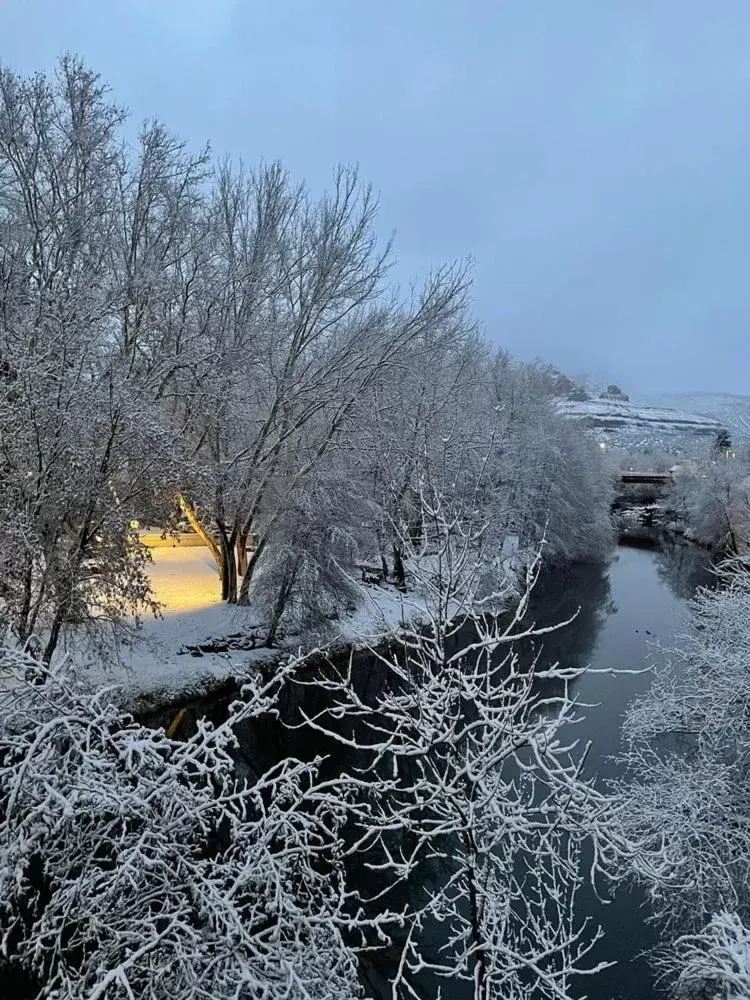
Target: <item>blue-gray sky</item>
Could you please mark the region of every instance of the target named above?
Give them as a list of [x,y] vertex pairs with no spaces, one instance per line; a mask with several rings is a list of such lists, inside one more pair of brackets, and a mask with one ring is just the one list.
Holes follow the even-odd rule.
[[0,0],[0,60],[21,72],[50,68],[65,50],[76,52],[107,79],[137,121],[155,115],[196,145],[210,139],[215,150],[252,160],[279,158],[317,190],[325,185],[336,162],[356,163],[381,194],[383,233],[396,229],[400,277],[418,276],[442,261],[469,256],[475,259],[475,311],[487,335],[523,357],[541,356],[570,371],[618,382],[627,388],[750,392],[750,2],[744,0],[340,0]]

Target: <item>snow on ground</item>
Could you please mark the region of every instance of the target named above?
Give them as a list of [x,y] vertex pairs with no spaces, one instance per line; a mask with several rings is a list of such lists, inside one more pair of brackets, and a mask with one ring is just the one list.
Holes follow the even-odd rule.
[[140,628],[128,642],[119,644],[116,663],[99,663],[89,674],[94,681],[113,681],[125,687],[125,701],[129,696],[144,695],[155,698],[177,692],[201,692],[219,679],[248,672],[261,656],[268,657],[268,651],[253,651],[192,654],[184,648],[204,644],[213,637],[224,637],[235,632],[249,632],[257,622],[252,608],[231,607],[221,602],[218,572],[208,550],[203,547],[175,547],[153,549],[150,571],[153,596],[162,605],[160,616],[144,615]]
[[[326,646],[373,646],[407,622],[414,624],[427,619],[427,600],[414,586],[404,594],[391,584],[365,584],[353,580],[360,592],[356,610],[332,623],[324,636],[289,634],[279,648],[270,650],[263,645],[265,634],[260,616],[253,607],[230,606],[221,601],[218,573],[209,551],[202,546],[177,544],[152,548],[150,571],[153,598],[161,605],[159,616],[143,615],[141,622],[102,647],[83,632],[68,633],[56,656],[75,665],[82,680],[95,687],[113,686],[119,689],[118,701],[131,708],[164,705],[208,694],[224,681],[252,675],[260,663]],[[510,603],[518,593],[518,583],[530,554],[521,552],[517,537],[508,537],[499,558],[505,581],[500,603]],[[0,677],[0,692],[16,685],[16,676]],[[431,557],[427,556],[421,570],[429,574]]]
[[[118,701],[129,708],[166,705],[208,694],[227,680],[251,676],[260,663],[323,646],[373,646],[407,622],[414,624],[427,618],[427,603],[424,595],[412,590],[404,594],[391,584],[356,584],[361,594],[356,610],[332,624],[323,641],[320,636],[289,635],[277,650],[265,648],[261,617],[253,607],[230,606],[221,601],[218,572],[207,548],[177,544],[152,549],[150,571],[153,597],[161,606],[158,616],[144,615],[139,625],[102,649],[94,649],[83,633],[69,635],[58,653],[82,669],[78,675],[92,686],[113,686],[119,689]],[[516,536],[507,539],[500,557],[506,580],[503,602],[513,600],[528,554],[521,553]],[[0,678],[0,692],[15,686],[16,678]]]
[[668,407],[710,417],[717,421],[729,430],[733,441],[736,445],[750,440],[750,396],[725,393],[694,392],[690,393],[649,392],[640,394],[638,401],[650,406]]
[[213,558],[205,547],[183,547],[179,544],[168,548],[156,548],[151,551],[152,561],[150,575],[154,596],[163,606],[163,613],[168,616],[183,615],[190,612],[205,611],[221,605],[218,574]]
[[[251,673],[261,661],[276,658],[280,653],[309,648],[315,642],[302,636],[289,636],[280,650],[269,650],[261,645],[257,648],[216,652],[194,649],[231,636],[251,637],[259,628],[261,621],[253,607],[228,606],[221,601],[218,574],[208,549],[181,546],[153,548],[150,573],[154,598],[162,605],[160,617],[144,616],[141,627],[128,642],[119,644],[116,663],[99,661],[87,673],[93,683],[113,682],[124,687],[123,701],[127,703],[143,698],[153,701],[172,701],[177,694],[194,695],[205,692],[222,680]],[[401,621],[419,619],[424,615],[425,602],[410,594],[402,594],[393,586],[361,585],[361,603],[355,612],[337,622],[326,637],[326,643],[359,645],[375,643],[396,628]]]
[[374,585],[360,588],[362,592],[361,603],[354,612],[342,619],[337,630],[332,637],[332,642],[362,645],[374,643],[395,630],[403,623],[419,621],[425,614],[425,601],[414,594],[401,592],[393,586]]
[[559,404],[558,411],[572,417],[582,419],[588,417],[605,424],[612,421],[613,426],[621,422],[646,426],[657,424],[667,427],[690,427],[701,433],[712,433],[721,426],[714,418],[665,407],[651,407],[618,400],[595,399],[584,401],[566,401]]
[[[320,646],[320,636],[289,635],[280,649],[270,650],[261,645],[264,637],[261,619],[253,607],[228,606],[220,600],[219,577],[207,548],[178,546],[152,549],[151,578],[154,598],[163,606],[159,617],[145,616],[139,630],[118,648],[116,657],[99,658],[86,674],[93,684],[115,683],[123,688],[122,700],[126,705],[141,701],[162,703],[206,693],[224,680],[251,674],[260,662]],[[324,640],[324,645],[374,645],[398,629],[400,623],[425,620],[427,604],[423,595],[414,591],[402,593],[392,584],[357,584],[361,596],[356,610],[333,623]],[[505,599],[512,600],[524,559],[518,549],[518,538],[509,538],[500,556],[507,580]],[[229,645],[253,646],[257,635],[258,647],[213,651],[205,647],[226,644],[212,641],[230,638]]]

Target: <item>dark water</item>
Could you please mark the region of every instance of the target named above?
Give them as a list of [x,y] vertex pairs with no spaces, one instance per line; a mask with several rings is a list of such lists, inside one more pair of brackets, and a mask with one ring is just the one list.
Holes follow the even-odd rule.
[[[579,612],[573,623],[545,637],[540,663],[627,671],[642,670],[667,657],[665,650],[686,626],[686,601],[698,586],[712,582],[706,554],[691,546],[667,544],[659,549],[620,547],[608,567],[583,566],[556,572],[539,582],[533,596],[528,618],[541,626],[556,624]],[[608,961],[616,964],[592,977],[581,977],[576,993],[591,1000],[646,1000],[658,996],[646,953],[656,942],[656,931],[648,921],[648,907],[639,889],[609,889],[608,901],[603,904],[593,890],[583,891],[578,900],[578,916],[590,916],[606,933],[587,958],[589,966]],[[640,673],[586,674],[576,683],[575,692],[581,706],[582,720],[574,728],[580,743],[590,745],[585,772],[603,784],[618,774],[613,756],[619,751],[622,716],[630,702],[649,687],[652,678],[649,670]],[[366,971],[370,991],[378,998],[390,997],[388,955],[372,961]],[[472,994],[468,985],[442,981],[441,988],[445,1000],[460,1000]],[[435,996],[438,984],[425,977],[416,985],[424,997]],[[442,942],[440,929],[436,927],[426,943],[436,949]],[[537,651],[519,648],[521,660]]]
[[[685,603],[699,585],[711,583],[711,572],[705,553],[691,546],[677,545],[661,550],[621,547],[607,568],[582,566],[551,577],[538,586],[531,615],[542,624],[558,621],[580,608],[578,618],[564,629],[547,637],[543,647],[547,662],[558,660],[565,665],[588,666],[594,669],[636,670],[664,660],[660,647],[668,647],[685,626],[687,610]],[[575,690],[580,702],[593,705],[576,728],[581,739],[593,743],[588,758],[588,771],[606,778],[613,775],[613,764],[608,758],[619,749],[620,721],[627,704],[650,686],[650,673],[609,675],[588,672],[577,683]]]
[[[555,624],[578,612],[575,622],[547,636],[542,647],[541,662],[618,671],[642,670],[666,658],[665,650],[686,626],[686,602],[698,586],[712,582],[706,554],[691,546],[667,545],[659,549],[620,547],[608,567],[582,566],[551,574],[537,585],[528,618],[542,626]],[[610,889],[603,904],[593,890],[583,890],[578,899],[578,915],[591,917],[606,933],[587,958],[589,966],[608,961],[616,964],[592,977],[581,977],[576,993],[591,1000],[647,1000],[658,995],[646,954],[656,943],[656,930],[648,921],[648,906],[639,889]],[[585,772],[603,784],[618,774],[613,756],[619,751],[622,716],[631,701],[650,687],[651,675],[649,670],[641,673],[585,674],[574,687],[580,704],[582,720],[574,728],[580,743],[590,745]],[[387,982],[391,970],[386,956],[369,966],[369,989],[379,998],[391,997]],[[472,994],[467,984],[441,982],[445,1000],[460,1000]],[[438,983],[425,978],[417,985],[424,997],[435,996]],[[440,928],[435,928],[433,946],[442,944]],[[522,660],[537,650],[518,650]]]
[[[712,582],[706,554],[691,546],[667,545],[657,550],[621,547],[608,567],[584,566],[557,572],[538,583],[528,617],[541,626],[562,622],[578,611],[575,622],[545,637],[541,655],[542,664],[558,662],[564,665],[630,671],[649,667],[667,656],[665,650],[686,626],[686,601],[699,585]],[[606,932],[588,959],[588,964],[617,963],[594,976],[579,979],[577,995],[595,1000],[646,1000],[657,995],[646,953],[656,942],[655,930],[648,920],[648,908],[639,889],[618,889],[614,894],[610,886],[608,901],[603,904],[591,889],[581,893],[578,902],[578,914],[592,917]],[[585,674],[574,688],[581,706],[582,721],[574,727],[581,744],[590,744],[585,773],[603,784],[618,774],[613,756],[619,751],[622,716],[630,702],[651,685],[650,671],[638,673]],[[366,970],[369,989],[377,998],[391,997],[387,982],[391,970],[387,954],[373,960]],[[461,1000],[472,993],[467,984],[444,982],[440,983],[445,1000]],[[424,997],[435,996],[438,984],[425,977],[416,985]],[[441,928],[435,928],[425,943],[436,948],[443,943]],[[522,660],[537,650],[519,650]],[[411,886],[411,893],[419,893],[419,886]],[[373,888],[362,881],[361,889]]]
[[[621,547],[608,567],[584,566],[552,573],[539,582],[532,599],[528,618],[541,626],[557,623],[578,612],[573,623],[545,637],[541,655],[541,662],[619,670],[637,670],[665,658],[659,647],[668,647],[686,624],[686,601],[699,585],[711,583],[708,560],[702,551],[686,545],[668,545],[658,550]],[[604,960],[618,963],[612,968],[581,980],[577,996],[597,1000],[645,1000],[657,996],[644,952],[655,943],[654,930],[647,922],[648,910],[639,891],[619,890],[604,906],[590,890],[580,898],[579,913],[591,917],[604,928],[605,936],[589,957],[591,965]],[[612,758],[619,748],[622,716],[628,704],[651,684],[649,672],[634,674],[584,674],[575,687],[583,718],[574,731],[582,744],[591,743],[586,765],[587,773],[603,783],[617,774]],[[239,732],[242,754],[251,772],[264,769],[285,755],[328,757],[323,769],[330,778],[355,764],[337,744],[330,744],[304,729],[289,730],[274,719],[256,721]],[[362,969],[368,993],[376,997],[391,997],[388,979],[393,970],[394,954],[374,953]],[[350,872],[350,882],[367,896],[380,886],[370,884],[363,865]],[[354,673],[378,687],[378,679],[371,667],[370,654],[363,653]],[[466,996],[465,985],[442,981],[441,990],[446,1000]],[[307,687],[303,696],[308,713],[325,704],[313,687]],[[439,880],[440,872],[423,873],[423,884],[403,886],[404,894],[418,897],[431,877]],[[425,997],[434,996],[439,985],[426,979],[416,985]],[[220,709],[217,705],[196,707],[196,714],[212,714]],[[435,929],[434,946],[441,944],[439,927]],[[520,650],[522,658],[535,650]]]
[[[607,570],[584,567],[547,580],[536,597],[540,621],[560,619],[580,605],[580,617],[563,632],[552,635],[545,645],[545,656],[552,661],[602,668],[629,670],[663,661],[667,654],[662,652],[685,627],[686,601],[699,585],[711,583],[707,555],[691,546],[671,545],[657,551],[621,547]],[[655,943],[655,931],[646,919],[649,910],[640,892],[620,890],[603,906],[591,892],[580,899],[580,907],[599,922],[606,934],[591,956],[592,961],[615,961],[615,966],[581,982],[580,995],[599,1000],[644,1000],[657,995],[644,951]],[[586,771],[602,782],[617,775],[616,765],[611,758],[619,750],[621,719],[628,704],[650,685],[650,673],[612,675],[588,673],[578,682],[576,692],[581,702],[590,705],[576,729],[581,742],[591,742]]]

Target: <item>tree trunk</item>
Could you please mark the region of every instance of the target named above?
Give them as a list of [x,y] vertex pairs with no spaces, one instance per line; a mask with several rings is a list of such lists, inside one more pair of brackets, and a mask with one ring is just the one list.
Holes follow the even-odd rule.
[[424,530],[424,524],[422,515],[420,511],[410,525],[410,538],[413,549],[417,549],[423,540]]
[[381,552],[380,556],[382,575],[383,573],[383,581],[387,582],[389,575],[389,569],[387,561],[384,554]]
[[237,574],[235,548],[237,532],[235,528],[229,535],[223,523],[218,523],[221,546],[221,573],[222,599],[231,604],[237,604]]
[[732,526],[729,530],[730,545],[729,556],[735,556],[739,554],[739,548],[737,538]]
[[381,569],[383,576],[383,581],[387,583],[390,573],[387,559],[385,554],[387,546],[382,529],[377,529],[376,534],[378,550],[381,565]]
[[248,561],[246,569],[241,581],[239,592],[238,603],[245,606],[249,600],[249,590],[252,580],[254,570],[266,544],[266,539],[264,538],[259,540]]
[[467,882],[469,905],[469,915],[471,924],[472,944],[474,948],[473,959],[473,974],[475,986],[474,994],[477,1000],[484,1000],[487,996],[487,976],[485,948],[486,943],[481,932],[481,922],[480,905],[476,885],[476,872],[472,864],[467,869]]
[[18,636],[22,643],[25,643],[29,636],[31,629],[29,626],[29,619],[31,607],[33,576],[33,566],[31,554],[27,552],[24,556],[23,589],[23,598],[18,621]]
[[292,566],[285,573],[275,601],[266,641],[266,647],[272,648],[275,642],[279,624],[295,581],[299,565],[299,560]]
[[247,570],[247,553],[246,548],[247,544],[248,532],[239,531],[237,535],[235,550],[236,568],[239,579],[243,579]]
[[285,584],[282,583],[275,602],[265,644],[269,648],[273,648],[275,642],[280,620],[286,605],[287,597],[285,590]]
[[402,590],[405,590],[406,586],[405,581],[405,571],[400,548],[394,541],[392,548],[393,552],[394,574],[397,587]]
[[194,531],[195,531],[209,550],[213,558],[220,573],[222,572],[222,555],[219,547],[200,521],[197,516],[194,510],[187,501],[182,494],[178,494],[177,499],[180,507]]
[[56,610],[46,646],[43,654],[42,661],[45,666],[49,667],[56,648],[58,643],[63,622],[65,618],[65,609],[63,605],[59,604]]

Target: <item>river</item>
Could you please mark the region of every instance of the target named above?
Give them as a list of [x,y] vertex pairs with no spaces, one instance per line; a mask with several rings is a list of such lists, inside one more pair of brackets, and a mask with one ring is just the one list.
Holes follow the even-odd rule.
[[[654,549],[621,546],[607,566],[579,566],[548,574],[536,586],[528,617],[542,626],[566,620],[578,610],[574,622],[546,636],[542,649],[541,662],[633,672],[664,658],[658,647],[668,647],[686,624],[686,602],[699,585],[711,582],[707,554],[689,545],[670,544]],[[579,899],[579,914],[593,917],[606,933],[589,957],[592,965],[599,961],[616,962],[615,966],[580,982],[579,996],[595,1000],[646,1000],[657,995],[644,951],[655,943],[654,929],[647,921],[648,909],[641,892],[621,890],[604,906],[591,891]],[[576,728],[579,741],[592,744],[586,763],[587,774],[602,783],[617,775],[612,756],[618,752],[622,717],[627,705],[650,685],[650,673],[588,673],[575,682],[579,703],[587,706]],[[338,745],[321,743],[320,738],[300,730],[290,731],[271,718],[242,728],[239,734],[243,756],[252,770],[265,768],[287,754],[306,756],[330,753],[326,768],[333,777],[344,764]],[[391,997],[387,979],[393,970],[394,954],[377,953],[363,966],[363,974],[369,993],[379,998]],[[466,986],[442,981],[441,988],[445,1000],[464,1000]],[[368,894],[363,865],[349,873],[353,883]],[[225,706],[204,704],[195,708],[196,714],[224,715]],[[426,980],[419,984],[425,997],[434,996],[437,984]],[[367,653],[362,656],[361,668],[367,673]],[[307,687],[307,695],[314,698],[315,690]],[[535,652],[527,648],[521,656]]]
[[[665,659],[658,647],[668,647],[686,625],[686,602],[700,584],[710,584],[711,577],[706,553],[691,546],[669,544],[657,550],[620,547],[608,568],[579,567],[544,581],[536,597],[539,621],[561,620],[580,605],[579,618],[562,632],[550,636],[545,644],[545,658],[599,668],[631,670]],[[643,952],[655,943],[654,928],[647,922],[648,906],[641,892],[619,890],[607,905],[601,905],[590,892],[581,901],[581,906],[600,922],[606,934],[590,958],[617,962],[615,966],[582,983],[581,994],[596,1000],[647,1000],[656,994],[651,972]],[[586,771],[602,783],[617,775],[617,768],[611,757],[619,751],[621,719],[629,703],[648,688],[651,674],[585,674],[577,684],[579,701],[590,706],[577,728],[580,740],[591,743]]]
[[[659,647],[668,647],[686,625],[686,602],[698,586],[712,581],[707,556],[700,549],[678,543],[654,549],[621,546],[608,566],[579,566],[551,573],[536,586],[528,617],[543,626],[566,620],[578,610],[575,622],[545,637],[540,662],[628,671],[649,666],[665,658]],[[604,961],[617,963],[594,976],[581,978],[578,995],[593,1000],[647,1000],[658,995],[645,951],[656,943],[655,929],[648,921],[648,906],[641,891],[620,889],[603,905],[592,890],[579,897],[578,911],[595,919],[606,933],[589,956],[589,965]],[[591,744],[585,772],[602,784],[618,774],[613,757],[619,749],[622,717],[630,701],[649,688],[651,673],[585,673],[575,686],[580,703],[588,706],[576,728],[579,741]],[[385,982],[390,971],[387,960],[380,964],[376,960],[368,971],[369,989],[381,1000],[391,996]],[[472,992],[464,984],[441,983],[445,1000],[462,1000]],[[420,985],[425,997],[433,995],[437,984],[426,978]]]

